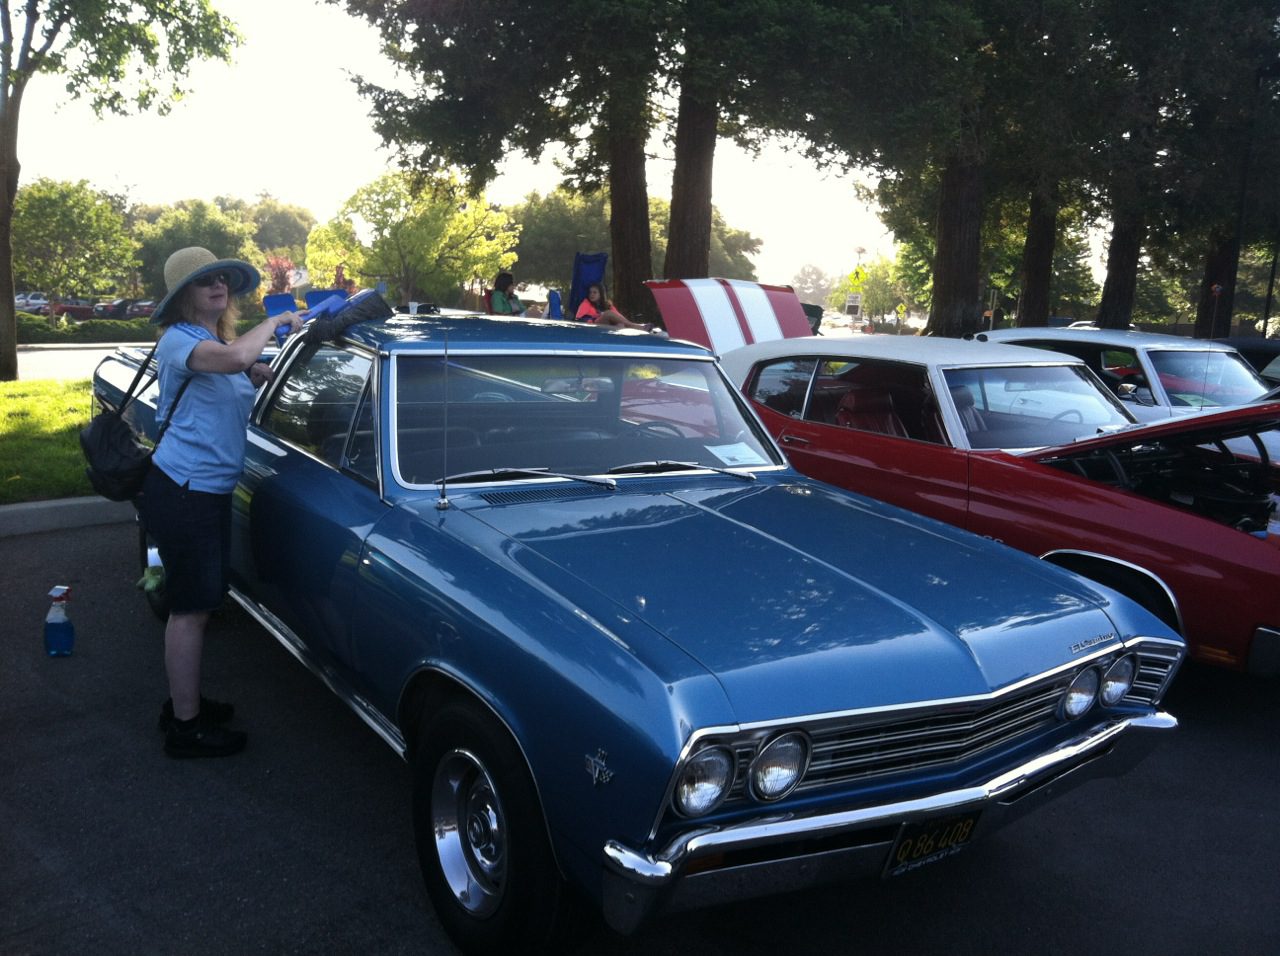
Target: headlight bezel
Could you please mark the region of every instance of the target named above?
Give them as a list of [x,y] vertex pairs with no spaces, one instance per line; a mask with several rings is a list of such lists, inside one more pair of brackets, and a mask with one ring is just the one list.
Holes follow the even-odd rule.
[[[1112,708],[1121,704],[1131,691],[1139,673],[1139,662],[1136,654],[1126,653],[1117,658],[1107,666],[1101,677],[1098,690],[1098,703],[1107,708]],[[1107,690],[1108,684],[1116,679],[1114,675],[1121,667],[1126,667],[1130,670],[1127,679],[1123,684],[1123,691],[1117,694],[1108,695]]]
[[[1063,693],[1059,708],[1060,717],[1065,720],[1075,720],[1084,716],[1098,703],[1102,677],[1100,669],[1096,664],[1079,669]],[[1077,702],[1073,707],[1073,694],[1078,694],[1086,688],[1080,685],[1092,682],[1092,686],[1087,695],[1087,702],[1081,705]]]
[[[672,790],[670,803],[675,812],[681,817],[687,819],[698,819],[711,813],[721,805],[732,790],[736,775],[736,756],[732,748],[723,744],[709,744],[690,754],[679,767]],[[724,781],[714,799],[694,807],[690,806],[688,801],[681,798],[687,774],[699,767],[711,764],[718,759],[723,759],[725,767]]]
[[[747,769],[747,787],[752,798],[761,803],[774,803],[789,796],[803,780],[807,772],[812,755],[812,742],[807,733],[798,729],[789,729],[773,735],[762,742]],[[795,767],[793,779],[783,788],[773,793],[764,793],[760,785],[758,777],[762,764],[770,750],[787,746],[793,742],[798,743],[802,751],[801,756]]]

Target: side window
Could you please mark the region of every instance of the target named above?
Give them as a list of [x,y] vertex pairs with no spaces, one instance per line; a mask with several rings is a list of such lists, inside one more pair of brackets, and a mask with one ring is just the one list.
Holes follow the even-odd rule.
[[372,364],[368,356],[329,344],[320,344],[291,365],[263,418],[263,428],[283,440],[335,465],[340,462],[362,392]]
[[1123,376],[1129,376],[1141,373],[1141,367],[1135,352],[1125,349],[1103,349],[1101,357],[1101,364],[1103,369],[1109,372]]
[[937,403],[925,367],[910,363],[874,361],[855,362],[847,359],[825,361],[818,371],[807,418],[846,428],[935,443],[943,442],[943,431]]
[[760,367],[751,384],[749,394],[751,399],[781,414],[799,418],[804,410],[805,399],[816,363],[814,358],[801,358],[776,361]]

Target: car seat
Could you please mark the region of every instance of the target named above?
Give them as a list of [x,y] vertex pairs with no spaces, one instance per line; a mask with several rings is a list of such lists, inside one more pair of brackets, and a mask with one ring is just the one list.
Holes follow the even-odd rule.
[[844,427],[908,438],[906,429],[894,409],[891,395],[885,390],[854,387],[846,392],[839,401],[836,413],[836,424]]
[[968,387],[958,386],[950,389],[953,402],[966,433],[971,434],[986,430],[986,424],[981,413],[976,408],[973,393]]

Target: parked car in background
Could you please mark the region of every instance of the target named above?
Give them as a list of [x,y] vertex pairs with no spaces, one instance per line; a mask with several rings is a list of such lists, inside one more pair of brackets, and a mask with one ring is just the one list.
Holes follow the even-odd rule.
[[[232,596],[412,765],[414,827],[424,880],[440,921],[466,952],[531,952],[547,945],[573,893],[594,901],[614,928],[629,933],[664,909],[773,893],[825,877],[892,877],[947,858],[1011,819],[1093,775],[1117,773],[1177,723],[1158,706],[1185,647],[1173,630],[1123,595],[984,539],[797,474],[704,349],[686,342],[555,321],[402,315],[339,327],[320,319],[284,346],[250,420],[246,469],[233,501]],[[98,405],[118,404],[142,356],[136,348],[106,361],[94,376]],[[128,420],[154,431],[153,390],[129,408]]]
[[1208,663],[1262,675],[1280,675],[1280,524],[1275,513],[1280,473],[1264,442],[1280,424],[1280,405],[1273,404],[1139,425],[1078,358],[990,343],[928,338],[874,337],[858,339],[793,338],[747,346],[722,356],[723,366],[801,472],[1012,545],[1127,594],[1184,634],[1192,656]]
[[48,303],[48,297],[46,293],[42,292],[19,292],[15,297],[15,307],[20,310],[30,312],[34,314],[39,307]]
[[93,318],[94,314],[94,304],[91,299],[76,297],[68,297],[55,299],[37,308],[36,314],[44,315],[65,316],[77,320],[83,320]]
[[1154,421],[1181,414],[1247,405],[1267,393],[1268,386],[1233,347],[1217,342],[1156,333],[1078,328],[1013,328],[980,333],[975,337],[986,341],[1027,346],[1065,353],[1081,359],[1121,398],[1140,421]]
[[93,309],[94,317],[104,319],[123,319],[127,317],[128,308],[137,300],[129,298],[118,298],[108,301],[98,302]]
[[146,300],[134,300],[127,308],[126,313],[126,317],[130,318],[149,317],[153,314],[155,307],[155,302],[148,299]]
[[1264,338],[1260,337],[1236,337],[1217,339],[1215,341],[1228,345],[1236,349],[1267,384],[1268,388],[1274,389],[1280,385],[1280,338]]

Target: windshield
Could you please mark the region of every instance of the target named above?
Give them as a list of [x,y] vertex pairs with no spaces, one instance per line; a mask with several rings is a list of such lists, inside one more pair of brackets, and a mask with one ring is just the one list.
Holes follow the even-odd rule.
[[1172,405],[1198,408],[1245,404],[1256,400],[1267,391],[1267,386],[1239,354],[1232,352],[1176,350],[1154,350],[1149,352],[1149,359]]
[[[498,469],[494,481],[536,476],[515,473],[539,468],[568,475],[604,475],[624,465],[660,461],[712,468],[748,468],[781,464],[767,439],[744,412],[741,402],[710,361],[626,356],[484,355],[454,354],[445,366],[443,355],[397,356],[394,363],[393,454],[400,482],[409,486],[431,486],[443,477]],[[637,465],[636,473],[654,473]]]
[[1133,423],[1133,419],[1082,365],[1031,366],[953,369],[944,371],[952,403],[967,436],[971,449],[1030,448],[1065,444]]

